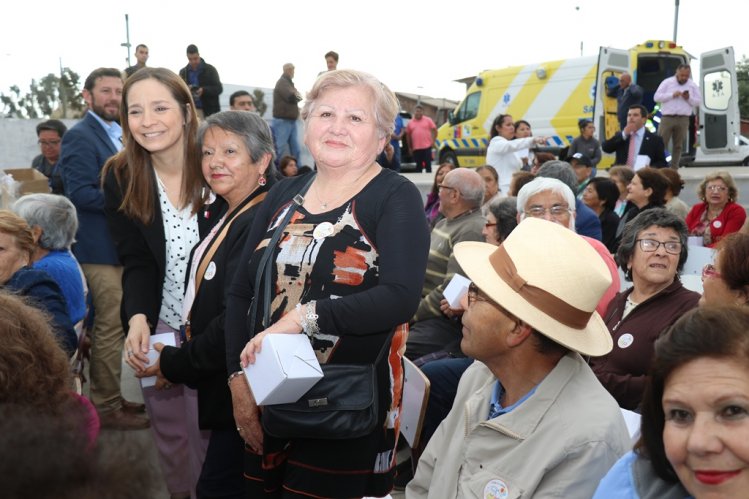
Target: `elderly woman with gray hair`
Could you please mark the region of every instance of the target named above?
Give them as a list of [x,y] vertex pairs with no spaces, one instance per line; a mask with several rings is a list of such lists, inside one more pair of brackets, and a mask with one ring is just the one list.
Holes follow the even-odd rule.
[[633,287],[620,293],[610,302],[604,318],[613,338],[614,348],[608,355],[590,360],[590,365],[601,382],[624,409],[636,410],[640,404],[651,362],[655,340],[685,312],[697,306],[700,295],[683,287],[677,275],[682,269],[687,258],[687,226],[681,218],[663,208],[652,208],[642,212],[626,225],[617,253],[617,260],[627,279],[633,282]]
[[[307,97],[302,114],[305,124],[305,142],[317,166],[317,174],[291,178],[277,183],[263,203],[247,239],[236,275],[228,292],[226,312],[227,363],[237,425],[248,446],[245,473],[252,497],[342,497],[385,496],[391,491],[403,381],[402,360],[408,322],[418,306],[429,250],[429,232],[423,216],[421,196],[414,184],[392,170],[384,169],[374,160],[391,136],[399,105],[394,93],[372,75],[352,70],[336,70],[319,76]],[[298,438],[289,433],[271,435],[260,423],[260,414],[239,365],[253,362],[266,335],[300,334],[308,339],[320,363],[376,365],[378,407],[375,428],[360,437],[321,438],[317,433]],[[258,317],[247,319],[253,296],[257,303]],[[263,424],[272,423],[267,407],[262,414]],[[269,313],[269,324],[262,324],[263,312]],[[256,284],[258,269],[263,269],[260,284]]]
[[9,210],[0,210],[0,290],[5,290],[30,299],[34,305],[46,312],[51,320],[52,328],[60,345],[70,357],[75,351],[78,344],[78,339],[65,306],[65,300],[59,286],[46,271],[31,268],[30,263],[36,247],[33,233],[27,222],[21,217]]
[[225,359],[224,316],[226,297],[230,281],[243,261],[240,257],[247,236],[266,195],[278,176],[273,161],[274,149],[269,126],[258,114],[242,111],[227,111],[210,115],[200,126],[197,137],[201,153],[201,174],[217,198],[210,206],[211,216],[217,219],[216,225],[193,249],[187,273],[188,279],[182,311],[182,322],[186,341],[180,347],[155,345],[155,349],[161,353],[158,361],[143,372],[142,376],[156,375],[170,383],[181,383],[197,389],[198,405],[198,424],[201,430],[211,430],[208,447],[196,489],[199,497],[244,497],[244,481],[242,477],[244,445],[233,416],[231,396],[226,380],[228,376]]
[[76,324],[85,318],[86,308],[85,298],[86,292],[85,279],[77,261],[70,251],[78,228],[78,222],[75,207],[66,197],[59,195],[38,193],[23,196],[14,203],[13,211],[26,220],[32,231],[36,244],[32,257],[32,268],[46,271],[59,285],[65,299],[68,314],[72,323]]

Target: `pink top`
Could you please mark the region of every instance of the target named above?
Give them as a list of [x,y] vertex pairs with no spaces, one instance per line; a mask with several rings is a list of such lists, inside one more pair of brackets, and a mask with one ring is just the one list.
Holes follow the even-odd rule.
[[596,307],[596,311],[603,317],[608,307],[609,303],[618,292],[619,292],[621,284],[617,266],[609,251],[603,243],[595,239],[585,236],[581,236],[599,253],[610,272],[612,279],[612,283],[602,297]]
[[[701,102],[701,94],[699,89],[695,82],[690,78],[683,84],[679,84],[675,75],[664,80],[659,86],[654,96],[654,100],[661,103],[660,111],[662,115],[671,115],[690,116],[694,108],[699,106]],[[676,97],[673,96],[674,92],[679,91],[681,92],[686,90],[689,91],[689,98],[685,100],[682,96]]]
[[436,125],[430,118],[423,115],[421,119],[411,119],[406,128],[406,132],[411,138],[411,142],[413,149],[427,149],[432,147],[433,141],[432,130],[436,130]]
[[85,397],[74,392],[72,392],[73,399],[78,401],[83,407],[86,414],[86,420],[82,422],[88,438],[88,448],[90,451],[94,447],[100,431],[100,420],[97,412],[95,408],[88,398]]

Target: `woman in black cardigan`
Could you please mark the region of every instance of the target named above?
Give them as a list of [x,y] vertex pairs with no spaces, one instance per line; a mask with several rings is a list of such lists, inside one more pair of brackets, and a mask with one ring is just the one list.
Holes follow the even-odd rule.
[[242,474],[244,442],[237,431],[232,411],[231,395],[226,380],[228,376],[225,359],[224,323],[225,297],[230,282],[240,264],[240,256],[257,211],[275,175],[272,159],[274,150],[270,130],[266,122],[257,114],[239,111],[227,111],[209,116],[198,131],[198,141],[203,153],[203,175],[220,201],[228,206],[214,228],[193,251],[188,276],[185,310],[189,310],[190,339],[179,348],[156,344],[155,349],[162,351],[159,362],[146,370],[145,375],[157,375],[165,378],[171,383],[183,383],[198,390],[199,428],[211,430],[210,442],[197,488],[198,497],[244,498],[244,485]]
[[[178,345],[184,292],[184,278],[190,251],[217,219],[206,216],[207,188],[200,172],[200,151],[196,143],[198,123],[189,89],[177,75],[165,68],[144,68],[126,80],[120,113],[125,148],[107,162],[103,170],[106,217],[123,267],[121,316],[127,335],[123,358],[139,375],[146,368],[151,333],[171,333]],[[189,388],[157,382],[156,386],[143,388],[144,400],[151,419],[151,427],[168,490],[173,498],[187,498],[195,487],[208,443],[208,434],[200,435],[197,424],[197,394]]]

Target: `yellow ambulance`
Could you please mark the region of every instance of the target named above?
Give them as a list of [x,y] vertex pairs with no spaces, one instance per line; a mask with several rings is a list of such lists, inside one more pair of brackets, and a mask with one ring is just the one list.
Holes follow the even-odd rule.
[[[679,64],[688,63],[693,57],[676,43],[663,40],[650,40],[626,50],[602,47],[597,55],[484,71],[479,74],[456,109],[450,113],[449,121],[439,128],[436,144],[439,162],[451,162],[459,166],[474,167],[484,165],[492,121],[500,114],[510,114],[515,120],[522,119],[530,123],[535,136],[549,136],[548,147],[561,149],[567,147],[579,133],[578,123],[582,119],[591,119],[596,127],[596,136],[601,142],[618,131],[617,103],[614,91],[622,72],[627,71],[644,90],[643,104],[651,111],[656,107],[653,97],[659,84],[674,73]],[[700,58],[700,75],[692,73],[703,93],[703,101],[683,163],[707,162],[714,164],[742,164],[749,156],[740,150],[738,94],[733,51],[731,47],[704,53]],[[614,155],[605,155],[599,167],[611,166]],[[698,130],[702,146],[696,149]]]

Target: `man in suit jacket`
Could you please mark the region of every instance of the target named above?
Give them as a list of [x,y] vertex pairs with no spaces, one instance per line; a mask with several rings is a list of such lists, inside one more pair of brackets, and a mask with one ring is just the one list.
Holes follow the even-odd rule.
[[619,87],[616,94],[617,100],[617,115],[621,131],[627,126],[627,116],[629,108],[634,105],[641,104],[643,99],[644,93],[643,88],[632,82],[632,77],[628,72],[623,72],[619,79]]
[[[649,167],[667,167],[664,142],[659,136],[645,129],[648,113],[646,108],[642,105],[634,105],[629,108],[627,115],[627,124],[622,131],[617,133],[602,144],[602,151],[609,153],[616,153],[616,165],[628,165],[634,168],[637,156],[648,156],[650,160]],[[636,142],[630,146],[632,139]]]
[[91,399],[100,415],[102,427],[125,430],[149,427],[148,419],[135,413],[144,411],[143,405],[127,402],[122,398],[120,386],[122,349],[124,334],[118,317],[122,293],[121,281],[122,269],[104,216],[104,197],[100,185],[100,172],[106,160],[120,150],[122,130],[118,122],[123,86],[120,69],[112,68],[97,68],[86,79],[82,94],[89,108],[84,118],[66,133],[63,139],[59,167],[66,195],[75,206],[79,222],[79,229],[72,249],[84,272],[93,302],[95,313],[93,324],[90,373],[91,385]]

